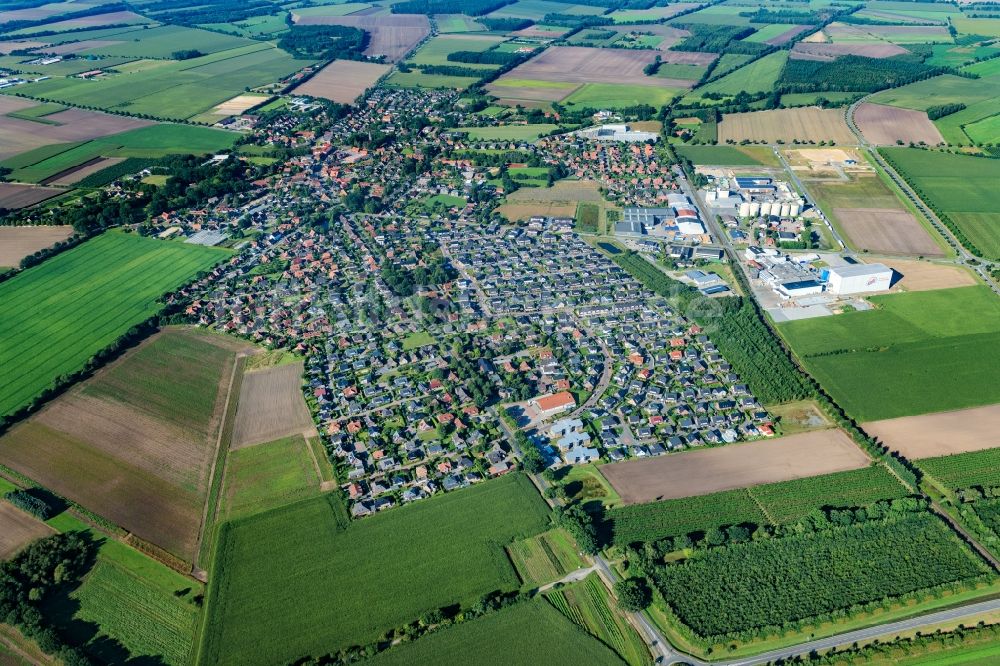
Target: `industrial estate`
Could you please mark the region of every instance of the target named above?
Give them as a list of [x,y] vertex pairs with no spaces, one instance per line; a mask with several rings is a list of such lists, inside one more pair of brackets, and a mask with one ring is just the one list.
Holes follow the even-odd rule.
[[995,2],[879,0],[0,0],[0,665],[593,664],[981,666],[1000,662],[1000,105],[1000,10]]

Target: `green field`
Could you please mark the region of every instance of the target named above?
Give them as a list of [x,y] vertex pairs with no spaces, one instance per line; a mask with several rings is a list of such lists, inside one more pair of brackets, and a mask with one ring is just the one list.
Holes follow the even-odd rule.
[[702,77],[707,69],[707,66],[698,65],[680,64],[662,63],[659,67],[656,75],[661,78],[669,78],[691,80],[696,81]]
[[769,24],[757,29],[757,31],[742,41],[761,43],[784,34],[794,28],[799,26],[788,24]]
[[871,311],[846,313],[832,317],[781,323],[777,328],[807,368],[852,416],[861,422],[976,406],[1000,401],[1000,390],[987,368],[996,363],[1000,342],[1000,305],[987,287],[978,286],[870,297],[877,308]]
[[781,96],[781,104],[788,107],[815,105],[821,98],[839,104],[841,103],[846,104],[864,95],[864,93],[845,92],[833,91],[824,91],[826,92],[804,93],[788,93]]
[[439,88],[464,89],[476,83],[479,79],[470,77],[430,74],[425,74],[415,69],[406,73],[394,70],[385,81],[385,85],[409,88]]
[[598,666],[621,666],[622,662],[609,648],[577,627],[544,600],[538,599],[517,604],[488,615],[436,632],[413,642],[408,642],[382,653],[365,663],[374,666],[408,666],[418,664],[433,664],[437,666],[466,666],[471,660],[487,664],[519,664],[540,663],[556,666],[578,666],[582,664]]
[[4,367],[7,380],[0,391],[0,415],[7,415],[26,405],[59,377],[79,370],[96,353],[110,344],[129,328],[159,311],[163,306],[155,300],[162,294],[176,288],[197,274],[229,256],[228,250],[158,241],[118,232],[108,232],[20,274],[0,286],[0,367]]
[[788,51],[780,50],[763,57],[697,89],[689,97],[699,97],[704,93],[712,92],[727,95],[735,95],[743,90],[749,93],[766,92],[771,90],[777,80],[788,57]]
[[931,106],[962,102],[968,104],[982,101],[996,96],[989,86],[983,86],[982,81],[947,74],[915,82],[907,85],[882,91],[869,98],[869,102],[919,110],[925,110]]
[[465,37],[448,35],[436,37],[425,43],[407,62],[416,65],[433,65],[452,66],[489,71],[497,69],[499,65],[455,62],[446,59],[449,54],[461,51],[484,52],[503,41],[503,37],[489,37],[485,36]]
[[245,38],[176,25],[163,25],[133,33],[133,39],[120,43],[89,49],[83,53],[96,55],[141,58],[170,58],[175,51],[187,49],[196,49],[204,54],[209,54],[254,45],[253,41]]
[[408,334],[403,340],[403,350],[407,351],[428,345],[435,344],[436,340],[430,333],[424,330]]
[[579,106],[600,109],[614,109],[635,106],[642,104],[659,107],[667,104],[682,92],[678,89],[665,87],[627,84],[586,83],[562,101],[565,106]]
[[421,613],[451,604],[471,604],[486,592],[517,589],[520,584],[502,546],[544,530],[549,523],[548,508],[526,476],[516,474],[399,508],[347,525],[346,514],[335,496],[322,496],[221,526],[209,595],[205,634],[199,662],[215,664],[282,663],[376,640],[386,632],[416,619]]
[[775,165],[776,159],[769,148],[759,149],[752,147],[711,146],[693,146],[678,146],[674,149],[679,156],[686,158],[696,165],[754,166],[759,165]]
[[225,475],[225,486],[223,503],[225,517],[230,518],[252,515],[319,494],[319,481],[313,460],[305,441],[300,434],[276,441],[232,450],[227,457]]
[[511,125],[492,127],[457,127],[454,131],[467,132],[470,139],[488,141],[501,140],[532,141],[559,128],[555,124],[529,124],[527,125]]
[[539,22],[546,14],[555,13],[578,15],[597,15],[603,13],[604,7],[572,4],[547,0],[519,0],[514,3],[503,7],[489,14],[490,18],[516,17],[527,18]]
[[917,461],[918,466],[950,489],[960,489],[975,486],[989,487],[1000,486],[1000,449],[994,448],[980,451],[925,459]]
[[583,563],[576,552],[575,544],[563,529],[555,528],[546,532],[513,543],[506,549],[523,584],[530,588],[559,580],[570,572],[582,567]]
[[649,649],[637,632],[615,606],[604,584],[596,574],[592,574],[582,582],[574,583],[560,589],[546,592],[544,597],[563,614],[604,644],[610,646],[631,666],[643,666],[652,663]]
[[883,148],[882,153],[935,212],[943,213],[952,220],[985,258],[996,260],[1000,259],[1000,217],[993,194],[995,185],[1000,179],[1000,160],[971,156],[902,148]]

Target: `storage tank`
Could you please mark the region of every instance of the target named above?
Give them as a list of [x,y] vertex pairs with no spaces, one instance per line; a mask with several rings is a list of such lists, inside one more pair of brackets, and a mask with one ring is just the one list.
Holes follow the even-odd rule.
[[772,206],[772,204],[767,202],[761,203],[760,214],[764,216],[770,215]]
[[781,205],[780,212],[780,217],[788,217],[790,214],[791,207],[789,203],[785,203]]
[[739,205],[739,216],[743,218],[749,217],[750,215],[751,206],[750,203],[744,202]]
[[761,206],[759,202],[751,202],[749,205],[749,217],[757,217],[760,213]]

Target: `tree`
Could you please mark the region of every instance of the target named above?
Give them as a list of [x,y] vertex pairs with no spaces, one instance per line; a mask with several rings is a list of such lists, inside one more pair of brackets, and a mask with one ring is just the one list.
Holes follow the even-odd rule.
[[619,604],[620,608],[629,612],[638,612],[643,610],[648,607],[651,602],[651,594],[649,589],[644,580],[636,578],[630,578],[621,580],[614,584],[614,592]]

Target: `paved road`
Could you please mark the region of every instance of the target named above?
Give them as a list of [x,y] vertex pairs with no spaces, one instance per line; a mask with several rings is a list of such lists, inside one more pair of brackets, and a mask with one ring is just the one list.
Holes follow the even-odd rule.
[[[851,253],[845,241],[827,218],[822,210],[815,203],[811,201],[808,194],[809,190],[805,187],[780,150],[776,147],[772,147],[773,152],[805,200],[811,203],[830,233],[838,244],[844,255],[850,255]],[[839,172],[843,176],[843,170]]]

